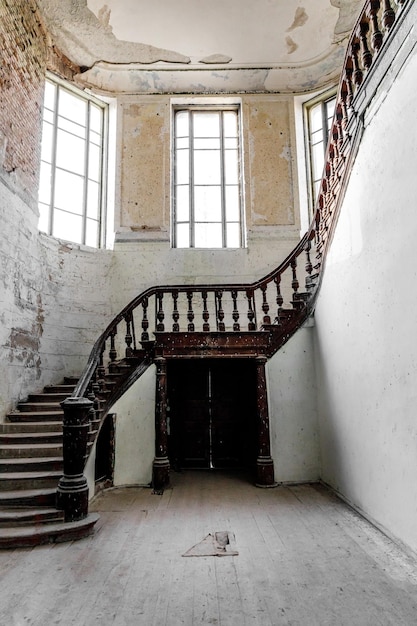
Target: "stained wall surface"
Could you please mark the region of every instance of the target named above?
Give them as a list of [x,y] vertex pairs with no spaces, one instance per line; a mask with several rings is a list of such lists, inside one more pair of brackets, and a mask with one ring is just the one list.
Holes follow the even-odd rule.
[[320,447],[322,462],[322,478],[387,532],[415,551],[417,547],[415,528],[417,493],[415,475],[417,448],[416,404],[417,396],[417,347],[415,339],[415,313],[417,309],[415,246],[417,227],[415,204],[415,175],[417,164],[417,130],[415,122],[417,113],[417,57],[415,51],[404,67],[393,66],[399,73],[387,95],[384,89],[365,117],[366,126],[349,184],[335,236],[327,262],[316,314],[316,358],[318,377]]

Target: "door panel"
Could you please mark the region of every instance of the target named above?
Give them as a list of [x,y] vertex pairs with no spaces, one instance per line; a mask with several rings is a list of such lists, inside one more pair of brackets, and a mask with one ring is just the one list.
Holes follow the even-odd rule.
[[170,424],[169,454],[173,467],[198,467],[202,468],[245,467],[254,463],[256,455],[256,391],[254,362],[246,360],[237,359],[195,360],[173,361],[168,364],[168,389]]

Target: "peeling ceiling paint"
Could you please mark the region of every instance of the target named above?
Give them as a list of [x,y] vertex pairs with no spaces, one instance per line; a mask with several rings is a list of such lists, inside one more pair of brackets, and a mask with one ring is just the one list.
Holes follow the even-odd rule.
[[[209,3],[204,0],[156,0],[147,4],[133,0],[46,0],[37,0],[54,45],[84,71],[76,78],[79,85],[110,93],[196,93],[270,91],[298,91],[318,88],[338,75],[346,38],[362,5],[362,0],[259,0],[213,0]],[[216,66],[215,74],[210,71]]]

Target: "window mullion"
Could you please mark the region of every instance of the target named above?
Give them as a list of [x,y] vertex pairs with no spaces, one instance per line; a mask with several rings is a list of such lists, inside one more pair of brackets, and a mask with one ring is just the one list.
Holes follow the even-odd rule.
[[51,155],[51,187],[50,196],[49,219],[49,234],[53,236],[54,220],[55,194],[56,164],[57,147],[58,125],[59,94],[59,89],[57,85],[54,85],[55,91],[54,103],[53,120],[52,154]]
[[195,248],[195,227],[194,223],[195,219],[194,214],[195,212],[194,201],[194,133],[193,112],[189,111],[188,113],[189,117],[189,221],[189,227],[190,247]]
[[225,208],[226,204],[225,193],[225,152],[224,129],[224,114],[222,111],[219,117],[220,121],[220,158],[221,180],[221,209],[222,231],[222,247],[225,248],[227,247],[226,211]]

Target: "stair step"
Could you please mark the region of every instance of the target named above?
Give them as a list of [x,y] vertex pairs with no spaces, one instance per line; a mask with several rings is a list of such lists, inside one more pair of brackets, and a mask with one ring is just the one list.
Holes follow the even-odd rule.
[[67,397],[71,395],[71,394],[74,390],[75,386],[75,384],[62,384],[58,385],[46,385],[44,388],[44,392],[49,394],[52,393],[58,393],[67,394]]
[[64,521],[64,512],[54,508],[41,508],[31,507],[25,508],[10,508],[0,510],[0,527],[12,527],[31,524],[36,524],[54,521],[52,522]]
[[26,458],[30,457],[34,458],[45,457],[58,457],[62,458],[62,445],[53,443],[45,444],[34,443],[32,444],[6,444],[4,445],[0,444],[0,459],[9,459]]
[[47,523],[39,525],[30,525],[22,527],[0,529],[0,548],[32,547],[31,546],[57,542],[70,541],[88,536],[93,530],[93,528],[99,518],[98,514],[92,513],[82,520],[74,522],[67,522]]
[[48,414],[53,413],[63,413],[59,401],[56,402],[23,402],[18,404],[18,410],[21,412],[40,412]]
[[4,433],[0,434],[0,445],[15,445],[36,443],[37,444],[61,444],[63,439],[63,435],[62,431],[53,431],[49,432],[20,432]]
[[70,394],[66,393],[39,393],[35,394],[31,394],[28,396],[27,403],[38,403],[42,404],[49,403],[59,403],[63,401],[68,398]]
[[60,472],[62,475],[63,461],[62,455],[61,457],[38,457],[14,458],[0,459],[0,480],[2,480],[5,474],[20,472],[39,472],[37,471],[46,472]]
[[[7,417],[11,422],[32,421],[58,421],[63,419],[63,412],[61,409],[57,410],[31,410],[24,408],[21,412],[17,411],[8,414]],[[37,406],[35,405],[29,405],[32,406]]]
[[64,384],[67,385],[71,385],[75,386],[78,382],[79,381],[79,377],[73,376],[65,376],[64,379]]
[[[62,419],[59,421],[48,421],[50,420],[39,422],[34,421],[26,422],[7,422],[0,425],[0,434],[15,433],[30,433],[52,432],[56,431],[62,433],[63,427],[63,422]],[[36,414],[37,417],[40,414]]]
[[62,471],[46,471],[18,472],[2,473],[0,476],[0,491],[13,491],[21,489],[24,490],[32,489],[51,488],[57,487],[58,482],[62,475]]
[[4,508],[29,507],[40,507],[38,506],[54,507],[56,500],[56,487],[52,488],[32,489],[24,489],[16,491],[12,490],[5,492],[0,492],[0,507]]

